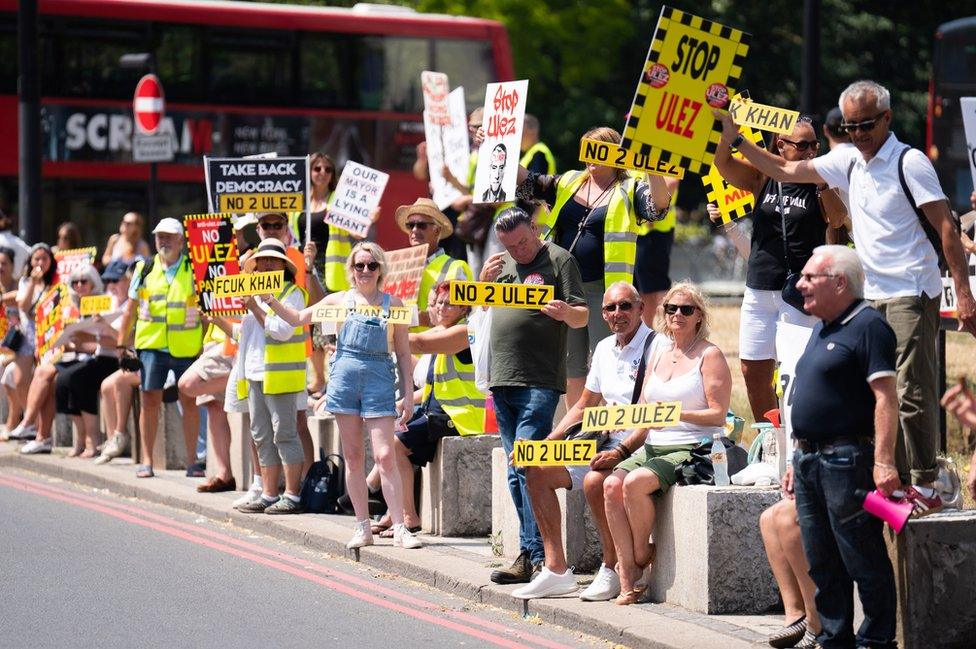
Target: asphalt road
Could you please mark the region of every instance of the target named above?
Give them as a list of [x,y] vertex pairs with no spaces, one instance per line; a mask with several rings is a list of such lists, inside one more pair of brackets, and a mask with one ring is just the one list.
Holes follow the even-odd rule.
[[0,647],[351,647],[397,649],[468,646],[543,647],[551,648],[609,646],[604,642],[450,596],[393,575],[378,573],[348,561],[237,529],[227,524],[166,508],[4,469],[0,473],[0,594],[4,612],[0,632]]

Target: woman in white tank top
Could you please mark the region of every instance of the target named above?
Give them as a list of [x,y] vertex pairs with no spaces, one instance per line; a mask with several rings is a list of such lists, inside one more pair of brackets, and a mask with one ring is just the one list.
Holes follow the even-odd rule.
[[704,438],[710,439],[715,432],[722,433],[731,395],[731,373],[722,351],[708,340],[708,310],[700,290],[692,283],[681,283],[673,286],[665,296],[658,314],[657,329],[672,341],[670,345],[660,347],[650,361],[642,392],[641,402],[682,402],[679,423],[658,429],[637,429],[616,449],[599,454],[590,465],[596,468],[619,462],[604,485],[606,511],[617,554],[621,589],[616,604],[631,604],[638,600],[643,590],[635,586],[643,571],[654,561],[655,547],[649,540],[656,516],[653,496],[665,493],[676,481],[676,467],[691,456],[689,451]]

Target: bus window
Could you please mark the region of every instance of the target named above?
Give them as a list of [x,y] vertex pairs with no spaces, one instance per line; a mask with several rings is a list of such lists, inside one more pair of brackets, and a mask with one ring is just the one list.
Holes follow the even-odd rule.
[[157,43],[156,52],[157,73],[163,81],[167,100],[179,102],[204,102],[202,78],[200,71],[202,67],[202,35],[198,28],[189,26],[156,24],[154,28]]
[[205,54],[209,57],[208,84],[208,100],[212,103],[228,104],[239,103],[244,104],[287,105],[293,102],[292,46],[293,32],[266,31],[262,32],[244,32],[216,29],[211,32]]
[[17,68],[18,62],[16,22],[16,14],[6,13],[0,13],[0,93],[7,94],[13,94],[17,92],[16,82],[18,74]]
[[434,41],[434,58],[431,69],[448,74],[451,90],[462,85],[465,91],[465,99],[468,112],[484,104],[484,96],[485,86],[497,79],[492,60],[492,44],[486,41],[468,41],[443,39]]
[[138,77],[137,73],[120,67],[119,59],[122,54],[145,50],[147,39],[147,26],[116,22],[101,24],[84,21],[52,22],[49,29],[43,31],[41,63],[41,88],[44,95],[52,95],[91,98],[127,99],[131,97],[133,84]]
[[422,112],[423,104],[419,81],[421,72],[430,68],[430,45],[427,39],[391,37],[365,37],[360,43],[356,77],[358,82],[359,108],[366,109],[405,112]]
[[349,38],[338,35],[322,35],[310,33],[301,33],[298,47],[299,69],[299,103],[305,106],[328,108],[352,108],[351,87],[347,54],[349,50]]

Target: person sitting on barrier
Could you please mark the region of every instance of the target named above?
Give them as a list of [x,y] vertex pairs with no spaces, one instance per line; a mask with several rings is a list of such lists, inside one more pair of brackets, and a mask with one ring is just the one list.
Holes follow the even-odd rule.
[[[353,536],[346,548],[356,549],[373,543],[368,514],[363,427],[368,427],[373,445],[373,458],[379,465],[384,495],[394,523],[394,547],[419,548],[423,544],[404,526],[400,477],[393,451],[394,420],[404,425],[413,413],[413,390],[410,382],[411,364],[407,326],[390,324],[383,315],[392,307],[402,307],[401,300],[381,290],[387,271],[385,252],[376,243],[363,241],[354,246],[345,264],[352,289],[329,295],[317,304],[299,311],[282,305],[275,299],[270,299],[269,306],[288,323],[294,326],[309,324],[316,307],[327,305],[350,308],[364,306],[380,307],[379,316],[352,310],[339,327],[336,352],[330,361],[326,409],[334,414],[341,438],[344,458],[346,487],[352,501],[357,521]],[[396,373],[398,369],[403,404],[398,414],[395,401]],[[398,365],[396,369],[390,357],[391,348],[388,337],[391,332]]]
[[[944,395],[941,402],[946,411],[956,417],[962,425],[971,429],[976,429],[976,401],[965,376],[959,378],[958,384],[949,389]],[[976,452],[970,463],[970,469],[966,483],[966,487],[971,497],[976,501]],[[976,203],[976,192],[972,200]]]
[[[404,429],[397,431],[394,445],[403,491],[404,523],[411,532],[420,531],[420,522],[414,498],[415,467],[422,467],[433,460],[441,438],[460,435],[466,436],[483,434],[485,395],[475,386],[473,362],[465,319],[470,311],[469,307],[450,304],[450,282],[443,282],[431,290],[434,294],[429,301],[433,307],[432,328],[420,333],[409,333],[410,352],[424,354],[414,374],[416,384],[422,386],[414,395],[415,407],[413,416]],[[392,536],[389,514],[378,522],[380,537]],[[375,481],[368,485],[374,489],[379,487],[379,472],[376,466],[369,476]]]
[[[15,273],[17,254],[14,249],[0,245],[0,292],[2,292],[2,307],[6,318],[6,330],[4,338],[0,340],[0,347],[4,347],[4,342],[8,336],[16,336],[16,329],[19,323],[19,314],[16,304],[19,270]],[[14,360],[17,355],[5,353],[3,357],[4,366],[0,378],[0,383],[7,398],[8,408],[6,423],[6,430],[11,431],[17,426],[23,413],[23,407],[17,404],[13,394],[15,385],[13,377],[16,366]]]
[[[605,507],[618,560],[621,593],[614,603],[625,605],[637,602],[646,586],[637,586],[641,575],[654,561],[657,547],[649,541],[655,520],[654,496],[663,495],[676,482],[676,467],[691,457],[690,452],[703,438],[711,440],[713,434],[724,434],[731,393],[731,374],[723,352],[709,340],[709,311],[700,289],[689,281],[673,285],[662,301],[663,316],[658,322],[657,330],[671,341],[671,345],[659,347],[649,360],[640,402],[682,402],[679,423],[661,428],[638,428],[612,450],[598,453],[590,463],[594,470],[615,469],[604,483]],[[644,455],[634,455],[643,443]]]
[[[526,466],[526,480],[531,503],[541,533],[545,551],[545,566],[529,584],[514,591],[513,597],[528,599],[566,594],[577,590],[576,577],[568,567],[562,545],[560,512],[556,493],[557,489],[583,489],[601,539],[603,550],[603,561],[593,582],[578,596],[585,601],[608,601],[620,593],[620,581],[615,569],[617,558],[604,507],[604,482],[610,470],[592,470],[586,465],[571,466]],[[549,440],[565,439],[568,433],[582,422],[584,409],[601,405],[632,404],[635,393],[635,382],[643,367],[641,360],[655,349],[655,334],[642,320],[643,302],[637,288],[627,282],[615,282],[605,293],[602,300],[602,316],[613,333],[597,345],[582,395],[548,436]],[[616,430],[605,432],[598,442],[598,451],[611,451],[630,431]]]

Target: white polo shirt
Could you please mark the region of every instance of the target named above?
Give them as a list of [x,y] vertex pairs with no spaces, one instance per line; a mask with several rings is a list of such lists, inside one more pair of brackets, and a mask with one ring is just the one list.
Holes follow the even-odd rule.
[[[867,163],[855,147],[837,148],[812,161],[815,169],[828,185],[849,192],[849,211],[853,226],[853,239],[865,271],[865,297],[873,300],[897,297],[926,295],[933,298],[940,295],[942,287],[937,255],[927,238],[918,217],[901,187],[898,168],[901,152],[906,146],[891,134],[875,156]],[[918,206],[946,199],[932,164],[920,150],[912,149],[905,155],[904,166],[906,182]]]
[[[622,348],[617,345],[616,335],[612,335],[600,341],[593,352],[590,370],[586,379],[585,386],[589,391],[602,394],[607,405],[631,404],[637,372],[646,339],[652,330],[642,322],[634,336],[628,344]],[[658,334],[652,342],[647,357],[650,358],[653,350],[667,338]]]

